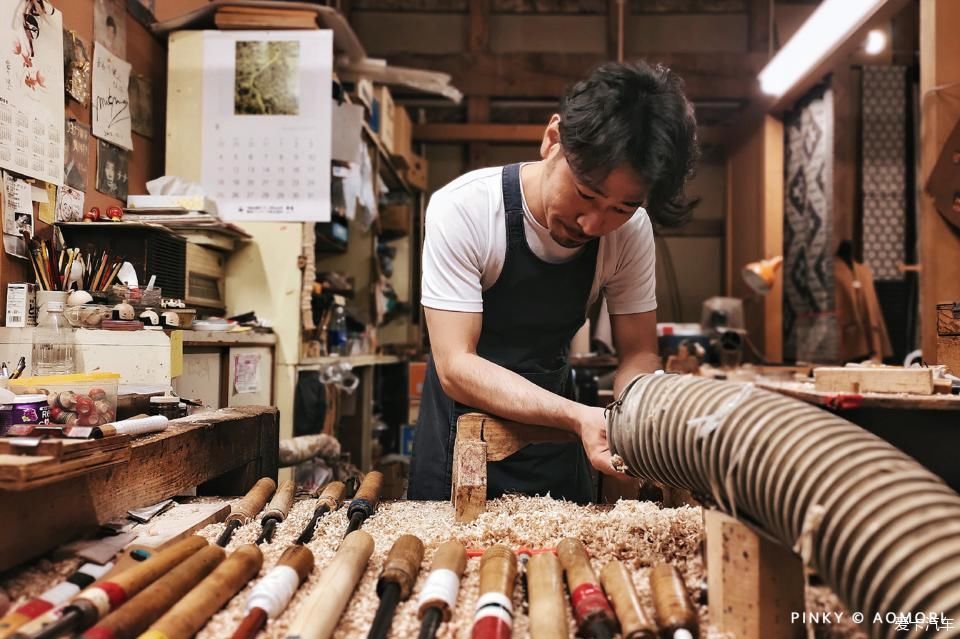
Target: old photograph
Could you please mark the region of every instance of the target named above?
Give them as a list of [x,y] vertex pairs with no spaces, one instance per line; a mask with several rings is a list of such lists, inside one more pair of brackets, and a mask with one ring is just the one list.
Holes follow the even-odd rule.
[[300,43],[295,41],[238,41],[236,45],[234,106],[236,115],[297,115],[299,111],[299,53]]
[[98,164],[96,186],[97,191],[121,200],[125,202],[128,192],[128,151],[98,139]]
[[107,47],[113,55],[126,59],[126,6],[124,0],[94,0],[94,39]]
[[145,77],[138,74],[131,74],[129,81],[129,95],[132,131],[149,138],[153,138],[154,132],[152,85]]
[[74,119],[67,119],[65,126],[64,172],[65,183],[69,186],[84,192],[86,189],[89,154],[90,128]]

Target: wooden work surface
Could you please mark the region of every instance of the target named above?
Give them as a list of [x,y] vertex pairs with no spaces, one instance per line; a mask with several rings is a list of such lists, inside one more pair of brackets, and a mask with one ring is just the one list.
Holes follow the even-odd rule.
[[8,533],[0,547],[0,571],[21,563],[125,513],[128,509],[153,504],[199,485],[201,494],[241,495],[263,476],[277,478],[279,434],[278,410],[271,407],[239,407],[216,411],[172,421],[167,431],[134,439],[129,448],[129,461],[94,470],[79,476],[71,475],[38,487],[15,491],[0,488],[0,521],[6,522]]
[[[59,482],[91,472],[97,469],[126,462],[130,457],[130,435],[120,435],[113,437],[92,440],[44,439],[34,450],[14,447],[9,440],[0,439],[0,489],[15,491],[32,489],[44,485]],[[23,450],[32,450],[32,454],[23,454]]]
[[758,387],[777,392],[815,405],[838,410],[858,408],[911,409],[936,410],[960,410],[960,396],[950,395],[922,395],[867,393],[823,392],[815,391],[813,383],[801,382],[783,382],[759,379],[755,382]]

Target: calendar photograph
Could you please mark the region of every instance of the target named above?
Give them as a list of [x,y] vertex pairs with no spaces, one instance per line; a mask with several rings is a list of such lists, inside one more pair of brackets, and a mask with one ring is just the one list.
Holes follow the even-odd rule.
[[299,41],[239,41],[236,46],[234,101],[234,111],[236,115],[299,115]]

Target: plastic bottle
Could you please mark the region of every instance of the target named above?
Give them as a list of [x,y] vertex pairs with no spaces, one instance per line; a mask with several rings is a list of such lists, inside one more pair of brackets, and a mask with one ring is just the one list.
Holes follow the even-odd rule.
[[330,321],[327,334],[328,348],[328,354],[333,355],[338,354],[343,355],[345,350],[347,341],[347,332],[346,315],[343,306],[337,305],[333,312],[333,316]]
[[32,375],[47,375],[70,374],[75,373],[74,331],[63,315],[64,306],[62,302],[50,300],[47,304],[47,313],[34,330],[32,353]]

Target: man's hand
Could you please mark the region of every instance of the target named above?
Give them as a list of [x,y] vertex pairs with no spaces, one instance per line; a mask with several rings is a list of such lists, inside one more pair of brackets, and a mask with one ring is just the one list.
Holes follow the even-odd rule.
[[607,435],[606,419],[603,408],[581,405],[577,418],[577,433],[581,439],[583,447],[592,466],[603,474],[625,479],[629,479],[629,477],[615,470],[612,465]]

